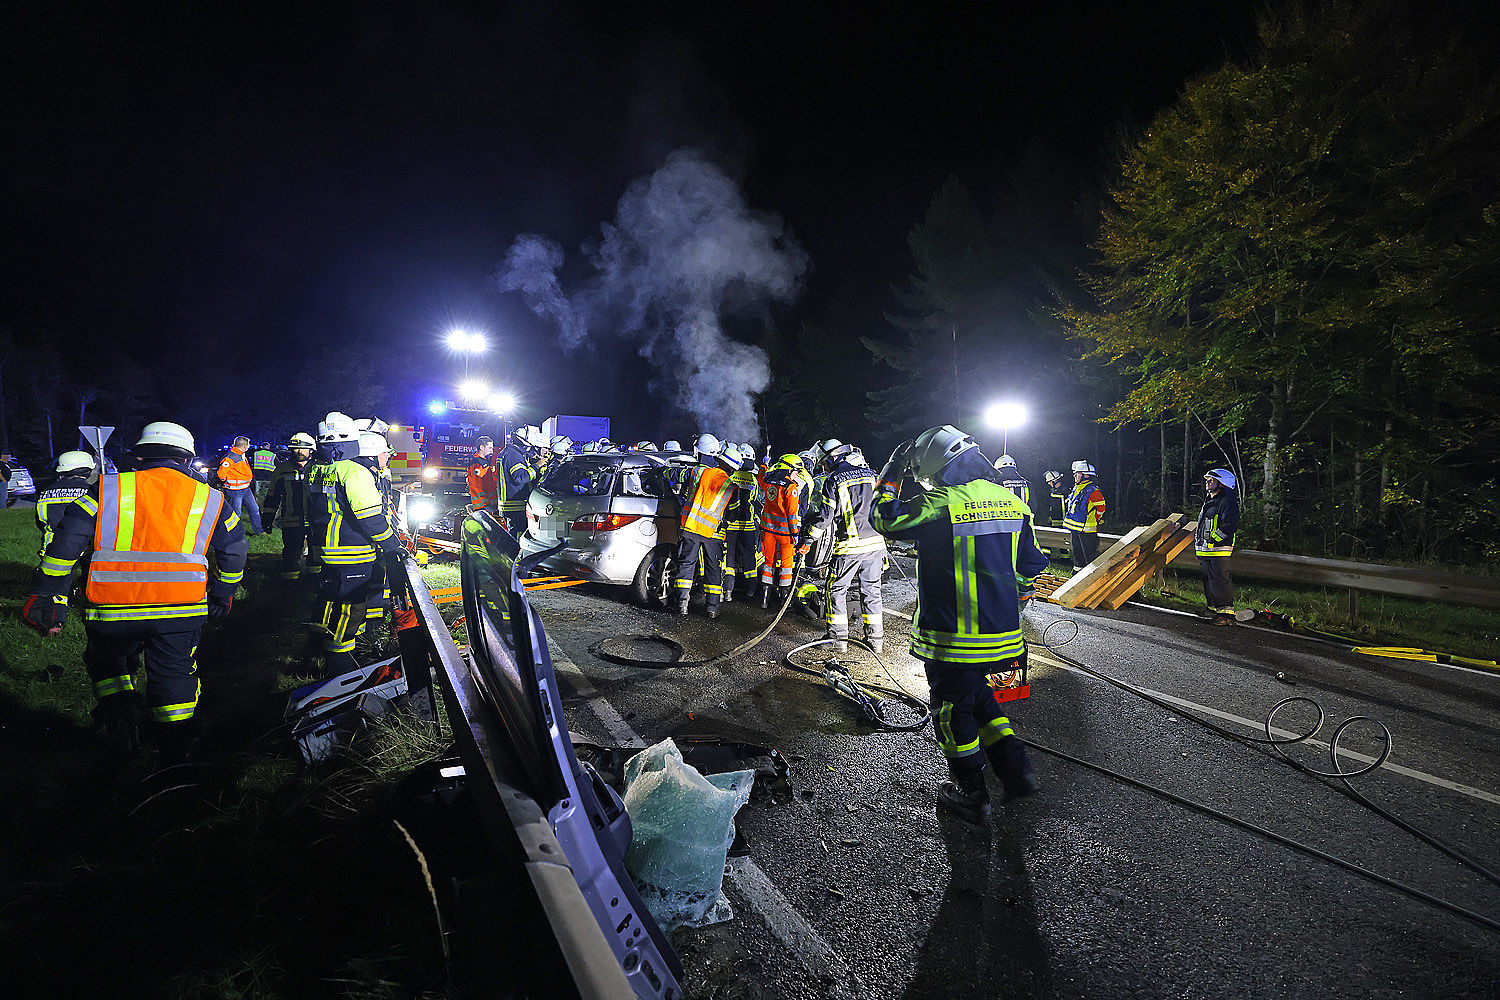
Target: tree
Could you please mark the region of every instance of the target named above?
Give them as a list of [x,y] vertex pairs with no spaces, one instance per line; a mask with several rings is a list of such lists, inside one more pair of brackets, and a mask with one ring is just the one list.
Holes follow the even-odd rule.
[[[1427,447],[1450,448],[1477,419],[1494,383],[1494,363],[1476,349],[1495,343],[1490,295],[1461,291],[1465,269],[1494,276],[1493,188],[1494,76],[1447,41],[1415,34],[1384,5],[1333,3],[1314,15],[1299,7],[1261,20],[1261,50],[1244,66],[1230,64],[1191,84],[1127,152],[1098,243],[1099,266],[1089,280],[1098,308],[1063,310],[1065,323],[1132,378],[1133,388],[1109,414],[1115,420],[1158,420],[1190,410],[1210,417],[1220,432],[1250,429],[1259,454],[1265,528],[1273,539],[1281,527],[1286,465],[1333,411],[1378,430],[1385,460],[1399,457],[1396,436],[1422,428]],[[1417,397],[1434,392],[1444,371],[1455,373],[1465,387],[1459,399],[1418,417]],[[1449,419],[1456,435],[1433,439],[1428,430]],[[1491,157],[1464,158],[1477,148],[1489,148]]]

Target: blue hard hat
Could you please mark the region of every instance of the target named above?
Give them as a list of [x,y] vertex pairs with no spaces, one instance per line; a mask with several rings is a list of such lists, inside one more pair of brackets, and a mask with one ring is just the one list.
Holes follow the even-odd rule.
[[1211,476],[1217,479],[1225,486],[1231,489],[1235,489],[1237,485],[1237,481],[1235,476],[1230,470],[1222,468],[1210,469],[1206,475]]

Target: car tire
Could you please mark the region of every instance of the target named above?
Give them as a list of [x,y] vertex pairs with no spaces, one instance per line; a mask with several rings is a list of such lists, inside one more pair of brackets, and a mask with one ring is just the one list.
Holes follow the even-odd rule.
[[643,559],[634,576],[629,588],[631,599],[641,606],[649,607],[662,600],[663,591],[663,581],[668,578],[673,550],[672,545],[662,544],[653,548]]

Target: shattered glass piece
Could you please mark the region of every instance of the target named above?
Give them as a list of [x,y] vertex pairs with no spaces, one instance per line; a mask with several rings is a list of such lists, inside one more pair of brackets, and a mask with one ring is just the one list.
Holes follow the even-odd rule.
[[727,851],[734,840],[734,816],[749,798],[755,772],[744,770],[705,776],[683,761],[681,752],[670,738],[637,754],[626,763],[624,803],[632,821],[633,837],[625,862],[651,915],[668,932],[682,925],[700,926],[732,918],[732,912],[721,894]]

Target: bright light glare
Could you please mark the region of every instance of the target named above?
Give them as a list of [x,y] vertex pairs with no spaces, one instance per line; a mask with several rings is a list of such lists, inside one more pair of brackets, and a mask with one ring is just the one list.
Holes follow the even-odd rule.
[[413,499],[408,502],[406,511],[408,522],[413,525],[420,525],[428,523],[436,516],[437,508],[433,501],[424,499]]
[[1014,402],[1000,402],[992,405],[986,410],[985,417],[987,424],[994,428],[1008,429],[1020,426],[1025,423],[1027,416],[1026,408],[1022,404]]
[[465,354],[482,353],[487,350],[488,345],[485,335],[480,332],[471,332],[461,328],[456,328],[449,332],[446,338],[446,344],[449,349],[457,353]]
[[497,414],[504,415],[514,411],[517,402],[515,395],[507,391],[500,391],[490,398],[490,409]]
[[436,467],[425,467],[422,473],[422,478],[426,481],[432,482],[438,480],[441,475],[441,470]]
[[428,404],[428,408],[429,412],[435,415],[443,415],[448,409],[447,404],[443,401],[434,400]]
[[484,382],[477,380],[470,380],[462,383],[459,387],[460,394],[465,400],[474,401],[481,399],[490,391]]

